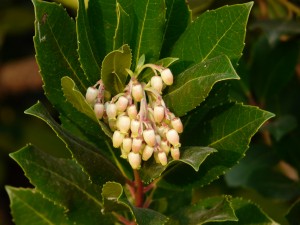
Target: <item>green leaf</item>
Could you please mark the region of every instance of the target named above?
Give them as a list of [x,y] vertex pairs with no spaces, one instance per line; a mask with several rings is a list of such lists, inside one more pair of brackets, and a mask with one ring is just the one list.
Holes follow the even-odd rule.
[[106,213],[112,211],[119,210],[127,208],[131,212],[134,217],[137,224],[142,225],[162,225],[166,223],[168,219],[167,217],[153,210],[145,208],[139,208],[132,205],[128,200],[124,192],[122,185],[118,183],[113,182],[109,182],[104,185],[102,190],[102,194],[104,205],[104,209]]
[[38,0],[33,0],[35,11],[35,15],[36,19],[35,24],[35,32],[34,41],[36,53],[36,57],[44,83],[45,94],[52,104],[59,109],[64,109],[65,102],[61,99],[62,91],[58,88],[60,85],[60,78],[64,76],[70,76],[79,86],[79,90],[85,90],[89,84],[82,70],[78,61],[76,33],[74,21],[70,18],[65,10],[62,6],[55,3],[51,3]]
[[139,1],[134,1],[134,9],[136,16],[136,20],[137,26],[134,30],[135,36],[134,44],[131,45],[133,49],[133,66],[135,67],[141,55],[145,54],[147,62],[154,62],[159,59],[161,47],[163,42],[163,36],[165,20],[165,16],[166,10],[164,0],[141,0]]
[[117,1],[117,25],[114,37],[113,48],[114,49],[118,49],[120,48],[127,43],[127,44],[130,43],[131,37],[132,23],[133,23],[132,19],[129,14],[127,14],[119,3]]
[[212,197],[201,200],[194,205],[181,208],[172,216],[169,224],[195,225],[205,224],[211,222],[234,221],[236,222],[238,220],[231,205],[230,200],[231,200],[230,196],[225,196],[219,197]]
[[275,168],[279,164],[279,159],[275,151],[271,149],[261,146],[253,146],[246,152],[248,153],[245,158],[244,158],[227,173],[226,173],[225,177],[227,184],[231,187],[242,187],[255,190],[263,196],[268,198],[272,198],[278,200],[288,201],[296,198],[300,193],[299,186],[299,182],[294,181],[290,179],[283,175],[281,171]]
[[163,44],[161,54],[161,58],[163,58],[169,55],[171,49],[174,44],[185,30],[187,26],[191,23],[191,20],[192,14],[188,7],[188,3],[187,5],[185,0],[167,0],[165,1],[167,10],[166,13],[166,27],[164,31],[163,42]]
[[[280,225],[274,221],[267,216],[258,206],[251,202],[250,201],[239,198],[236,198],[232,199],[231,204],[233,208],[238,219],[238,222],[239,225]],[[232,222],[226,221],[228,222],[217,223],[213,223],[211,224],[222,225],[236,225],[237,223],[237,222]]]
[[171,165],[176,162],[182,162],[190,166],[196,171],[198,171],[200,166],[203,162],[208,156],[216,151],[215,149],[207,147],[202,147],[197,146],[193,147],[184,147],[180,148],[181,153],[181,157],[178,161],[170,160],[166,166],[162,166],[161,164],[153,162],[155,161],[153,160],[148,161],[150,162],[145,162],[143,166],[140,171],[140,175],[144,183],[149,183],[153,180],[158,177],[168,168],[167,173],[168,172],[174,167],[167,168]]
[[290,208],[286,216],[285,216],[287,219],[290,225],[297,225],[299,224],[300,216],[299,217],[300,213],[300,200],[298,199]]
[[77,31],[78,48],[79,58],[80,63],[85,73],[88,77],[91,83],[95,83],[100,79],[101,69],[100,71],[101,61],[101,54],[97,50],[95,41],[94,41],[92,32],[90,30],[89,18],[88,17],[85,5],[84,0],[79,0],[78,3],[79,4],[78,9],[76,21]]
[[[89,29],[90,35],[90,39],[95,43],[94,47],[96,48],[100,61],[98,61],[99,65],[107,53],[111,52],[114,48],[114,38],[116,30],[118,26],[117,7],[117,1],[97,0],[89,0],[88,3],[87,14],[90,30]],[[122,4],[123,8],[126,12],[126,10]],[[129,31],[130,33],[130,28]]]
[[246,25],[249,13],[253,3],[249,2],[244,4],[228,6],[225,6],[216,10],[207,11],[197,18],[194,22],[189,25],[183,34],[175,44],[172,53],[171,51],[171,56],[180,58],[181,62],[177,69],[178,71],[182,71],[189,66],[199,62],[204,62],[205,60],[213,58],[220,55],[227,55],[233,64],[236,64],[240,57],[241,57],[244,46],[244,42],[246,30]]
[[41,103],[38,103],[25,111],[26,114],[30,114],[43,120],[52,128],[61,140],[65,142],[72,155],[83,168],[89,175],[91,179],[95,184],[102,185],[108,181],[118,181],[122,183],[124,182],[124,178],[120,171],[116,167],[109,159],[111,156],[106,148],[104,142],[102,149],[97,149],[93,146],[87,143],[82,141],[76,137],[72,135],[67,131],[62,129],[50,115],[45,108]]
[[67,100],[80,112],[84,114],[90,118],[101,127],[103,132],[98,135],[104,136],[104,134],[111,138],[112,137],[112,133],[108,127],[101,121],[98,120],[95,115],[94,111],[88,103],[83,95],[78,90],[75,83],[74,82],[71,78],[67,77],[63,77],[61,80],[62,89]]
[[40,225],[54,225],[59,224],[63,225],[72,224],[67,218],[64,213],[65,209],[43,197],[39,192],[34,189],[15,188],[7,186],[6,190],[9,196],[11,203],[11,211],[14,219],[13,219],[16,225],[20,224],[25,225],[39,224]]
[[174,83],[168,90],[168,91],[164,97],[164,99],[170,110],[177,116],[182,116],[196,107],[205,100],[212,88],[212,87],[216,82],[228,79],[237,79],[239,78],[236,73],[232,66],[230,61],[226,56],[222,55],[199,63],[191,67],[180,74],[176,78]]
[[[294,77],[294,73],[299,53],[299,43],[295,41],[280,42],[273,46],[270,45],[267,40],[266,37],[262,37],[259,41],[257,41],[253,51],[253,57],[251,66],[250,71],[250,83],[253,91],[255,95],[258,99],[260,104],[269,104],[273,105],[274,101],[270,97],[276,96],[288,83]],[[270,98],[271,102],[267,102]]]
[[128,45],[123,45],[120,49],[110,52],[104,59],[102,63],[101,78],[104,84],[106,90],[110,92],[113,96],[118,94],[122,92],[125,86],[126,79],[128,74],[125,69],[130,69],[131,63],[131,51]]
[[76,221],[77,224],[98,224],[100,220],[104,223],[110,221],[109,216],[103,216],[101,212],[102,207],[101,190],[99,186],[92,184],[87,175],[83,172],[81,167],[74,161],[67,159],[56,158],[43,152],[38,150],[34,147],[29,145],[18,151],[9,155],[22,167],[22,168],[32,184],[48,198],[56,203],[65,207],[68,209],[67,214],[71,221]]
[[[154,63],[156,65],[158,65],[164,67],[168,67],[178,60],[178,58],[166,57],[168,58],[165,58],[161,59]],[[139,76],[140,81],[148,82],[154,74],[152,69],[148,68]]]
[[[188,144],[209,146],[217,150],[218,152],[207,158],[201,165],[201,170],[197,173],[187,166],[181,165],[173,169],[171,173],[166,174],[164,177],[164,182],[182,187],[192,185],[197,185],[202,186],[208,184],[217,178],[234,165],[244,156],[251,138],[257,131],[262,124],[268,119],[274,116],[273,114],[259,109],[256,107],[250,106],[246,106],[239,104],[227,104],[227,105],[216,107],[210,111],[200,124],[194,129],[194,135],[190,136],[190,138],[185,138],[185,140]],[[185,175],[189,173],[189,177]]]

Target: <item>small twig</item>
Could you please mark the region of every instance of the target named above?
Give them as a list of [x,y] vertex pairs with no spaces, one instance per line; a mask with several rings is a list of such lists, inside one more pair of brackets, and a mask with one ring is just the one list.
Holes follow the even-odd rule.
[[138,207],[142,207],[143,205],[143,184],[140,178],[139,174],[137,170],[134,170],[135,184],[136,189],[135,194],[135,206]]
[[112,214],[117,218],[119,222],[123,223],[125,225],[135,225],[137,224],[133,221],[130,221],[126,218],[114,212]]

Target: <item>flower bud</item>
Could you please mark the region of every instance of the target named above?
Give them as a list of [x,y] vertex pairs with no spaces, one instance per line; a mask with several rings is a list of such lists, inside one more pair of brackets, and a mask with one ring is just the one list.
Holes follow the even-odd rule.
[[94,106],[94,111],[97,118],[98,119],[102,119],[104,112],[104,105],[101,103],[96,103]]
[[119,117],[118,115],[117,122],[117,128],[122,132],[120,133],[126,134],[128,131],[130,127],[131,123],[131,121],[129,117],[128,116],[120,115]]
[[158,159],[160,163],[164,166],[167,165],[167,157],[165,152],[158,152]]
[[138,138],[133,138],[132,145],[132,151],[136,153],[139,153],[142,147],[142,139]]
[[130,119],[136,119],[137,115],[137,109],[135,105],[133,104],[127,107],[127,113]]
[[171,120],[171,124],[174,129],[179,133],[182,133],[183,131],[183,125],[180,119],[181,118],[176,117],[175,118]]
[[160,93],[161,93],[163,86],[163,82],[161,77],[156,75],[157,76],[154,76],[152,77],[150,82],[152,87],[157,91]]
[[132,96],[135,101],[140,102],[141,100],[144,96],[144,92],[141,84],[139,83],[134,85],[133,84],[132,91]]
[[173,75],[170,69],[166,68],[161,71],[161,75],[163,82],[167,85],[172,85],[173,83]]
[[86,99],[89,104],[94,104],[95,101],[99,93],[99,90],[93,87],[88,87],[86,94]]
[[141,164],[141,157],[139,153],[130,152],[128,155],[128,160],[130,164],[133,169],[139,169]]
[[127,137],[123,139],[122,148],[124,151],[124,152],[128,154],[131,150],[132,144],[132,138],[128,137]]
[[171,155],[174,160],[179,160],[180,156],[180,152],[178,147],[172,147],[171,150]]
[[153,111],[154,117],[154,119],[156,123],[160,123],[163,119],[165,114],[165,109],[164,107],[160,105],[161,106],[155,106],[154,109],[154,113]]
[[157,127],[157,132],[162,138],[166,138],[166,134],[169,129],[167,126],[161,125],[163,126]]
[[146,145],[143,151],[142,158],[144,161],[147,161],[152,155],[154,151],[154,148],[148,145]]
[[170,130],[166,133],[167,140],[174,146],[177,147],[180,145],[179,140],[179,136],[176,130],[172,129]]
[[123,142],[124,136],[125,135],[121,133],[121,132],[117,130],[117,131],[114,132],[113,137],[113,147],[117,148],[120,147]]
[[156,139],[154,130],[152,129],[148,129],[143,131],[143,136],[144,140],[149,146],[154,147],[156,143]]
[[106,113],[109,119],[115,118],[117,114],[117,108],[115,104],[113,103],[108,103],[106,109]]
[[131,132],[131,136],[133,137],[137,137],[139,134],[140,122],[137,120],[131,120],[131,127],[130,125]]
[[120,112],[124,112],[126,110],[128,103],[128,99],[126,97],[122,96],[121,95],[116,103],[117,110]]
[[158,134],[155,135],[156,143],[158,145],[162,144],[161,143],[161,136]]
[[160,144],[161,151],[162,149],[166,154],[167,155],[168,155],[170,151],[170,147],[168,141],[166,140],[162,140]]

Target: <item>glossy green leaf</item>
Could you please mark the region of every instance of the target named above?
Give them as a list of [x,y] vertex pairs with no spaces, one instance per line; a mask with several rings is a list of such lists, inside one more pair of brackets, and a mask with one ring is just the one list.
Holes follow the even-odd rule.
[[128,45],[123,45],[120,49],[110,52],[104,59],[102,63],[101,78],[104,84],[106,90],[110,92],[113,96],[118,94],[119,93],[123,92],[123,90],[125,86],[126,79],[128,74],[125,69],[130,69],[131,65],[131,51]]
[[166,10],[164,0],[141,0],[139,1],[134,1],[134,9],[136,16],[136,22],[137,26],[134,30],[135,36],[134,42],[131,47],[133,48],[133,66],[135,66],[139,59],[141,55],[145,54],[147,62],[154,62],[158,60],[160,55],[160,52],[163,40],[163,36],[165,20],[165,16]]
[[168,107],[174,114],[178,116],[182,116],[193,109],[197,107],[200,103],[204,101],[207,96],[216,82],[228,79],[239,79],[239,78],[231,64],[230,60],[226,56],[222,55],[199,63],[191,67],[180,74],[176,76],[174,84],[170,87],[164,97],[165,102]]
[[[201,170],[197,173],[192,169],[186,166],[181,165],[173,169],[171,173],[166,174],[164,177],[164,182],[171,184],[175,184],[183,187],[187,185],[205,185],[216,179],[233,166],[244,156],[251,138],[265,121],[275,115],[274,114],[258,109],[257,107],[240,105],[241,104],[228,104],[226,105],[217,107],[209,112],[203,120],[194,130],[194,134],[189,137],[191,138],[185,138],[185,142],[189,140],[188,144],[209,146],[217,150],[218,152],[207,158],[201,165]],[[189,173],[189,177],[185,175]]]
[[285,217],[286,217],[290,225],[297,225],[299,224],[300,216],[300,200],[297,200],[290,208],[288,212]]
[[194,205],[181,208],[171,217],[169,224],[180,225],[196,225],[205,224],[211,222],[234,221],[236,222],[238,220],[235,214],[230,202],[231,198],[228,196],[224,196],[220,197],[212,197],[201,200]]
[[110,129],[101,121],[98,120],[95,115],[94,111],[88,103],[83,95],[79,92],[77,87],[76,86],[76,85],[72,79],[68,77],[63,77],[61,80],[62,85],[62,89],[67,100],[69,102],[80,112],[84,114],[90,118],[101,127],[103,132],[101,135],[102,136],[106,135],[111,138],[112,137],[112,133]]
[[[174,62],[175,64],[178,59],[179,58],[166,57],[168,58],[165,58],[161,59],[154,63],[156,65],[163,66],[161,67],[166,67],[166,68],[173,64]],[[154,74],[153,70],[149,68],[145,70],[139,77],[139,79],[145,82],[151,81],[150,80],[151,78]]]
[[250,201],[239,198],[233,198],[231,202],[231,204],[233,208],[238,219],[238,222],[229,221],[225,222],[217,223],[213,223],[211,224],[220,225],[237,225],[235,224],[244,225],[280,225],[268,217],[258,206],[251,202]]
[[117,25],[114,37],[113,48],[114,49],[118,49],[122,47],[124,45],[130,43],[131,37],[132,33],[131,35],[132,25],[133,21],[129,14],[127,14],[119,3],[117,1]]
[[225,6],[215,10],[208,11],[199,16],[195,21],[188,26],[186,30],[175,44],[170,56],[180,58],[181,62],[177,69],[178,71],[182,71],[189,66],[199,62],[203,62],[208,59],[221,55],[227,55],[234,65],[236,64],[242,53],[244,46],[244,42],[248,17],[251,8],[253,4],[252,2],[248,3],[238,5]]
[[[100,61],[98,61],[99,65],[107,53],[108,53],[114,50],[114,38],[116,30],[118,26],[117,8],[117,1],[97,0],[88,0],[87,16],[89,25],[90,38],[94,43],[94,47],[96,48]],[[126,2],[128,0],[121,0]]]
[[184,147],[180,148],[181,153],[181,157],[178,161],[170,160],[166,166],[162,166],[162,165],[154,162],[154,160],[150,160],[150,161],[145,163],[141,169],[140,172],[141,177],[143,181],[143,182],[148,183],[150,182],[161,175],[166,169],[173,170],[171,169],[173,168],[168,166],[171,165],[176,162],[182,162],[190,166],[196,171],[198,171],[200,166],[208,156],[216,151],[215,149],[207,147],[201,147],[197,146],[193,147]]
[[104,205],[104,209],[106,213],[112,211],[117,210],[121,210],[126,208],[131,212],[134,217],[137,224],[142,225],[162,225],[166,223],[168,219],[168,218],[160,213],[150,209],[144,208],[139,208],[132,205],[128,200],[124,192],[122,185],[118,183],[113,182],[109,182],[104,185],[102,190],[102,194]]
[[63,225],[74,224],[70,221],[69,221],[64,213],[65,209],[59,205],[55,204],[42,196],[43,195],[34,189],[15,188],[7,186],[6,190],[9,196],[11,203],[11,211],[14,218],[15,225],[30,225],[34,224],[43,225],[54,225],[59,224]]
[[191,23],[191,16],[192,18],[191,12],[188,7],[188,4],[183,0],[167,0],[165,1],[167,10],[166,13],[166,26],[164,32],[163,40],[163,44],[161,54],[161,58],[166,57],[169,55],[171,49],[174,44],[185,30],[187,26]]
[[71,221],[76,221],[77,224],[96,224],[100,221],[106,222],[110,221],[110,217],[102,215],[101,211],[102,207],[101,192],[101,187],[91,183],[88,176],[84,173],[82,169],[75,161],[67,159],[56,158],[41,151],[30,145],[10,155],[22,168],[32,184],[48,198],[57,204],[62,205],[68,209],[67,214]]
[[64,76],[70,76],[79,86],[80,90],[84,90],[89,84],[82,70],[78,61],[76,34],[75,23],[68,15],[63,7],[55,3],[51,3],[38,0],[34,0],[33,2],[35,9],[35,17],[36,15],[35,27],[36,33],[34,39],[36,53],[36,57],[44,83],[44,89],[47,96],[53,105],[60,109],[64,109],[64,102],[61,98],[62,92],[59,88],[60,78]]
[[102,149],[97,149],[93,146],[83,141],[72,135],[67,131],[62,129],[50,115],[45,108],[41,103],[38,103],[24,112],[31,115],[32,115],[41,119],[45,121],[56,133],[60,139],[65,142],[68,148],[74,157],[77,161],[89,175],[91,180],[96,184],[101,185],[108,181],[118,181],[122,183],[124,180],[123,176],[113,163],[108,159],[112,157],[111,156],[104,142]]
[[79,0],[78,3],[79,4],[78,9],[76,21],[78,46],[79,60],[82,68],[92,84],[96,83],[100,78],[101,71],[100,66],[101,68],[101,61],[100,54],[101,53],[97,52],[96,44],[93,38],[90,30],[90,26],[88,17],[84,0]]

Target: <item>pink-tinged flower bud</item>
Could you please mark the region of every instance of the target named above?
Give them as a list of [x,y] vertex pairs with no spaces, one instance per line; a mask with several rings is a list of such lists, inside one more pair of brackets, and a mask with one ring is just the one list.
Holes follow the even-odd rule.
[[108,103],[106,109],[106,113],[109,119],[115,118],[117,114],[117,108],[115,104],[113,103]]
[[93,87],[88,87],[86,94],[86,99],[89,104],[94,104],[97,97],[99,93],[99,90]]
[[138,138],[133,138],[132,145],[132,151],[135,153],[139,153],[142,148],[142,139]]
[[127,107],[127,112],[128,116],[132,119],[136,119],[137,115],[137,109],[135,105],[133,104]]
[[144,140],[149,146],[154,147],[156,143],[156,139],[154,130],[152,129],[148,129],[143,131],[143,136]]
[[158,152],[158,157],[159,161],[163,166],[167,165],[167,161],[168,163],[167,158],[167,157],[165,152]]
[[154,76],[152,77],[150,82],[152,87],[157,91],[160,93],[161,93],[163,86],[163,82],[161,77],[159,76]]
[[131,150],[132,144],[132,138],[128,137],[127,137],[123,139],[122,148],[124,151],[124,152],[128,154]]
[[163,126],[165,125],[158,127],[157,128],[157,132],[162,138],[166,138],[166,134],[169,129],[168,126]]
[[173,75],[170,69],[166,68],[161,71],[161,75],[163,82],[167,85],[172,85],[173,83]]
[[171,150],[171,155],[174,160],[179,160],[180,156],[180,152],[178,147],[172,147]]
[[170,130],[166,133],[167,140],[175,147],[178,147],[180,145],[179,140],[179,136],[176,130],[172,129]]
[[114,132],[113,137],[113,147],[117,148],[120,147],[123,142],[124,136],[125,135],[121,133],[121,132],[117,130],[117,131]]
[[128,103],[128,99],[126,97],[122,96],[121,95],[116,103],[117,111],[122,112],[124,112],[126,110]]
[[141,164],[141,155],[138,153],[130,152],[128,155],[128,160],[130,164],[133,169],[139,169]]
[[181,118],[176,117],[175,118],[171,120],[171,124],[174,129],[179,133],[182,133],[183,131],[183,125],[180,119]]
[[165,152],[167,156],[169,154],[170,150],[170,146],[167,140],[162,140],[160,146],[161,150]]
[[161,136],[158,134],[155,135],[156,143],[158,145],[162,144],[161,143]]
[[141,84],[139,83],[134,85],[133,84],[132,91],[132,96],[135,101],[140,102],[141,100],[144,96],[144,92]]
[[131,123],[131,121],[129,117],[128,116],[120,115],[119,117],[118,115],[117,122],[117,128],[122,132],[120,133],[126,134],[128,131],[130,127]]
[[131,127],[130,125],[131,132],[131,136],[133,137],[137,137],[139,134],[140,122],[137,120],[131,120]]
[[146,145],[143,151],[142,158],[144,161],[147,161],[152,155],[154,151],[154,148],[148,145]]
[[102,119],[104,112],[104,105],[101,103],[96,103],[94,106],[94,111],[97,118],[98,119]]
[[160,123],[164,118],[165,114],[165,109],[164,107],[160,105],[161,106],[155,106],[154,109],[154,113],[153,111],[154,117],[154,119],[156,123]]

